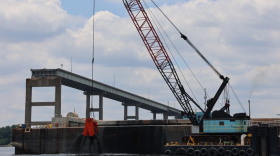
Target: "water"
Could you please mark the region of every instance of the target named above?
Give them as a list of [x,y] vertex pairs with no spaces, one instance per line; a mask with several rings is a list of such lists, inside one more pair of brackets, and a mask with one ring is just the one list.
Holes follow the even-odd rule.
[[9,156],[14,155],[14,151],[15,151],[14,147],[0,147],[0,155],[3,156]]
[[[20,155],[16,155],[14,154],[15,150],[15,148],[13,147],[0,147],[0,155],[3,156],[20,156]],[[41,154],[43,155],[39,155],[42,156],[68,156],[73,154]],[[21,155],[23,156],[37,156],[35,155]]]
[[[84,156],[88,154],[50,154],[34,155],[14,155],[15,149],[14,147],[0,147],[0,156],[79,156],[81,155]],[[126,155],[133,156],[138,156],[134,154],[111,154],[107,153],[109,154],[100,154],[100,156],[105,156],[109,155],[120,156]]]
[[[0,147],[0,156],[84,156],[91,155],[93,154],[49,154],[33,155],[15,155],[15,148],[13,147]],[[81,147],[87,147],[85,146],[84,145],[86,140],[87,140],[89,144],[89,139],[87,139],[81,134],[79,134],[75,139],[75,140],[71,148],[71,151],[71,152],[76,153],[76,152],[78,153],[80,152],[83,151]],[[94,154],[93,155],[106,156],[121,156],[125,155],[132,156],[139,156],[136,154],[131,154],[113,153],[105,153],[103,154]],[[102,150],[100,152],[104,150],[104,147],[99,143],[103,144],[97,135],[97,138],[93,140],[96,140],[96,143],[98,146],[98,150]],[[93,141],[93,145],[94,143],[95,141]],[[72,151],[72,149],[73,149],[75,150]],[[76,151],[80,151],[78,152]]]

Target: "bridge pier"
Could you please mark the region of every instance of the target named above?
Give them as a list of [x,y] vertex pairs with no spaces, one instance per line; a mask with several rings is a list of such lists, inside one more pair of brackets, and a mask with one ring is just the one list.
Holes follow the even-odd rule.
[[[124,107],[124,120],[132,119],[139,120],[139,105],[141,104],[136,104],[122,103],[122,104]],[[127,111],[128,113],[127,107],[130,106],[135,106],[135,116],[128,116],[127,113],[128,115]]]
[[86,118],[90,118],[90,94],[86,94]]
[[99,120],[103,120],[103,94],[102,94],[100,95],[99,96]]
[[[36,78],[26,79],[26,92],[25,111],[25,123],[27,127],[30,127],[32,124],[31,118],[32,112],[32,106],[55,106],[54,117],[61,117],[61,87],[62,81],[61,83],[61,78],[53,77],[43,77],[45,78],[39,77],[41,78]],[[53,102],[32,102],[32,88],[35,87],[51,87],[54,86],[55,88],[55,101]],[[48,122],[43,121],[45,122],[36,122],[36,124],[40,124],[44,125],[47,123],[51,123],[51,121],[46,121]]]
[[156,120],[156,114],[163,114],[163,119],[168,119],[167,113],[169,112],[165,111],[151,111],[152,114],[153,112],[153,120]]
[[153,120],[156,120],[156,113],[153,113]]
[[[103,93],[97,94],[91,94],[84,92],[84,93],[86,96],[86,118],[90,118],[90,112],[99,112],[99,120],[103,120]],[[90,95],[98,95],[99,97],[99,108],[90,108]]]
[[168,116],[175,116],[175,119],[179,119],[183,118],[179,115],[170,114],[170,112],[166,111],[160,111],[154,110],[156,111],[151,111],[152,114],[153,112],[153,120],[156,120],[156,114],[163,114],[163,119],[166,120],[168,119]]
[[168,114],[167,113],[163,113],[163,119],[166,120],[168,119]]
[[168,119],[168,117],[166,113],[157,113],[153,112],[153,120],[156,120],[156,114],[163,114],[163,119]]

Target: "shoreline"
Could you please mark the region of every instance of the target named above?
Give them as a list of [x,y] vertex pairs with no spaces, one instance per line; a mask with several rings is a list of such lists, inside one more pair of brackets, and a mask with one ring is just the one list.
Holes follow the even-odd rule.
[[15,146],[9,145],[0,145],[0,147],[13,147]]

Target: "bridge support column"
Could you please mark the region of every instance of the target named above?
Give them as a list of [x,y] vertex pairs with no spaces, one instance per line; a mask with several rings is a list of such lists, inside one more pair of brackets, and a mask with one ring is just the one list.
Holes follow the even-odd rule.
[[163,113],[163,119],[166,120],[168,119],[168,117],[167,113]]
[[31,104],[32,100],[32,88],[30,84],[28,78],[26,81],[26,96],[25,100],[26,98],[25,107],[25,123],[27,127],[30,127],[32,110]]
[[153,113],[153,120],[156,120],[156,113]]
[[168,119],[168,116],[175,116],[175,119],[181,119],[182,118],[180,114],[177,114],[171,113],[168,111],[154,110],[152,110],[151,113],[153,113],[153,120],[156,120],[156,114],[163,114],[163,119],[166,120]]
[[127,120],[127,105],[122,104],[124,107],[124,120]]
[[[54,113],[54,117],[61,117],[61,78],[53,77],[45,77],[43,78],[36,78],[26,79],[26,92],[25,111],[25,123],[27,127],[30,127],[32,124],[31,118],[32,112],[32,106],[54,106],[55,108]],[[32,102],[32,87],[50,87],[53,86],[55,87],[55,101],[53,102]],[[45,122],[39,123],[41,122],[36,122],[36,124],[42,124],[51,123],[51,121],[47,121],[49,122]]]
[[58,83],[55,87],[55,117],[62,117],[61,114],[61,78],[60,81],[56,82]]
[[[131,104],[127,103],[129,104],[125,103],[122,103],[122,104],[124,107],[124,120],[132,119],[139,120],[139,105],[141,104]],[[135,106],[135,116],[130,116],[126,115],[129,113],[127,113],[128,111],[127,107],[129,106]]]
[[99,96],[99,120],[103,120],[103,94],[102,94],[100,95]]
[[156,114],[163,114],[163,119],[168,119],[168,112],[167,111],[153,110],[150,112],[153,113],[153,120],[156,120]]
[[90,118],[90,112],[99,112],[99,120],[103,120],[103,96],[102,92],[101,94],[95,94],[93,95],[98,95],[99,97],[99,108],[90,108],[90,95],[92,95],[86,92],[83,93],[86,95],[86,118]]
[[183,117],[179,114],[180,115],[176,115],[175,118],[176,119],[183,119]]
[[88,94],[86,94],[86,118],[90,118],[90,95]]

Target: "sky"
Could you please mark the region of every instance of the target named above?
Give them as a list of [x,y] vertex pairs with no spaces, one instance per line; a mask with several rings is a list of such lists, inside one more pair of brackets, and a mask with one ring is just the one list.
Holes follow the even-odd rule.
[[[261,0],[172,0],[154,0],[181,32],[185,34],[213,65],[221,73],[230,78],[230,83],[248,115],[248,100],[251,100],[251,118],[276,118],[280,111],[279,103],[280,99],[279,87],[280,71],[280,48],[279,44],[280,38],[279,18],[280,3],[276,0],[265,1]],[[70,71],[72,58],[72,69],[74,73],[91,78],[91,61],[93,45],[92,35],[93,21],[93,0],[0,0],[0,111],[0,127],[24,122],[25,100],[25,80],[31,77],[30,69],[39,69],[46,68],[50,69],[61,68]],[[95,51],[94,80],[113,86],[115,76],[115,87],[176,108],[181,109],[174,96],[157,70],[127,12],[121,0],[96,0],[95,29]],[[178,74],[187,92],[193,97],[195,96],[199,104],[204,107],[204,87],[210,97],[214,96],[222,82],[211,69],[180,36],[176,30],[149,0],[145,0],[153,13],[178,50],[187,64],[187,66],[169,41],[165,47],[169,47],[177,63],[175,66]],[[76,111],[81,118],[85,117],[86,96],[82,92],[62,85],[62,112],[64,116],[69,112]],[[124,109],[120,102],[104,98],[104,120],[123,120]],[[54,87],[48,88],[33,88],[32,102],[54,102]],[[32,107],[32,121],[50,121],[54,114],[54,107]],[[232,92],[229,93],[231,114],[244,112]],[[140,108],[139,119],[152,119],[152,112]],[[213,110],[222,108],[224,94],[220,98]],[[128,107],[129,115],[134,115],[134,107]],[[98,97],[94,97],[93,105],[98,108]],[[188,65],[202,86],[202,88],[189,70]],[[158,118],[163,118],[159,113]],[[99,113],[95,113],[96,118]]]

